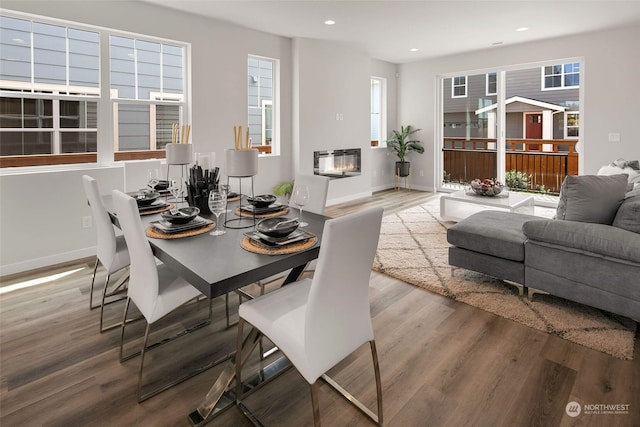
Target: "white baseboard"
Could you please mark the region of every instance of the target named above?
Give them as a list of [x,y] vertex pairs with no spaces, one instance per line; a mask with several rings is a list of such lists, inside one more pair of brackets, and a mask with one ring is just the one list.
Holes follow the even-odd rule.
[[363,198],[370,197],[371,197],[373,192],[369,191],[338,198],[327,200],[326,206],[331,206],[336,204],[343,203]]
[[96,247],[91,247],[58,254],[24,261],[0,266],[0,276],[5,276],[28,271],[44,267],[52,266],[58,264],[88,257],[95,256],[96,252]]

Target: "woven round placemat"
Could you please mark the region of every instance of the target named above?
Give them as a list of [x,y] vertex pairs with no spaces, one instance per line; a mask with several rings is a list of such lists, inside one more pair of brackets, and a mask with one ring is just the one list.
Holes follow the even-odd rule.
[[[281,216],[287,214],[290,210],[286,207],[277,211],[265,213],[255,214],[255,218],[259,218],[261,219]],[[235,211],[234,210],[235,215],[242,217],[254,217],[252,212],[245,211],[237,207]]]
[[145,231],[147,237],[162,239],[175,239],[189,237],[197,235],[203,234],[212,230],[215,228],[215,223],[199,228],[176,233],[168,234],[164,233],[152,226],[148,226]]
[[172,204],[171,204],[166,205],[166,206],[151,210],[145,210],[140,212],[141,216],[154,214],[163,212],[171,209],[175,206]]
[[298,242],[283,246],[267,247],[261,245],[245,236],[241,242],[241,247],[247,251],[260,254],[275,255],[291,254],[311,248],[316,244],[319,239],[315,236],[305,241]]

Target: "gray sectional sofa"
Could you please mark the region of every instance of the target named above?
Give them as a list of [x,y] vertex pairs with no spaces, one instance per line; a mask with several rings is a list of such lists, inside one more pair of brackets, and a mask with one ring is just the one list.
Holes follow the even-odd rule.
[[562,187],[556,219],[544,219],[530,215],[493,211],[483,211],[470,216],[449,229],[447,237],[449,244],[449,263],[453,266],[481,272],[503,280],[507,280],[523,285],[524,289],[538,290],[640,321],[640,190],[627,191],[627,174],[608,176],[591,176],[567,177]]

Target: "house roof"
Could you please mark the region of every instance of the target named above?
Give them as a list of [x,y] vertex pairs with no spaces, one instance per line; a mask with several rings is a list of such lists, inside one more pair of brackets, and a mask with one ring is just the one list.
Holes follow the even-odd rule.
[[[536,100],[524,97],[518,96],[514,96],[505,100],[505,104],[508,105],[517,102],[535,106],[543,109],[557,111],[562,112],[566,111],[566,107],[561,106],[554,104]],[[497,108],[497,103],[495,103],[477,110],[475,112],[476,115],[493,110]]]

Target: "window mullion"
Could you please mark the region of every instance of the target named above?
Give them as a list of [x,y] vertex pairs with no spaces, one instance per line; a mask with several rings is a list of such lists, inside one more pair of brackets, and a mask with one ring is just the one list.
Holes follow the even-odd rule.
[[61,137],[60,130],[61,132],[60,121],[60,100],[54,98],[52,101],[52,117],[53,121],[52,126],[53,137],[52,144],[52,154],[62,154],[61,145]]
[[117,143],[117,134],[114,135],[113,117],[114,117],[111,99],[110,82],[110,57],[109,34],[105,32],[100,32],[100,98],[98,101],[98,107],[97,160],[98,164],[110,164],[114,162],[114,147]]

